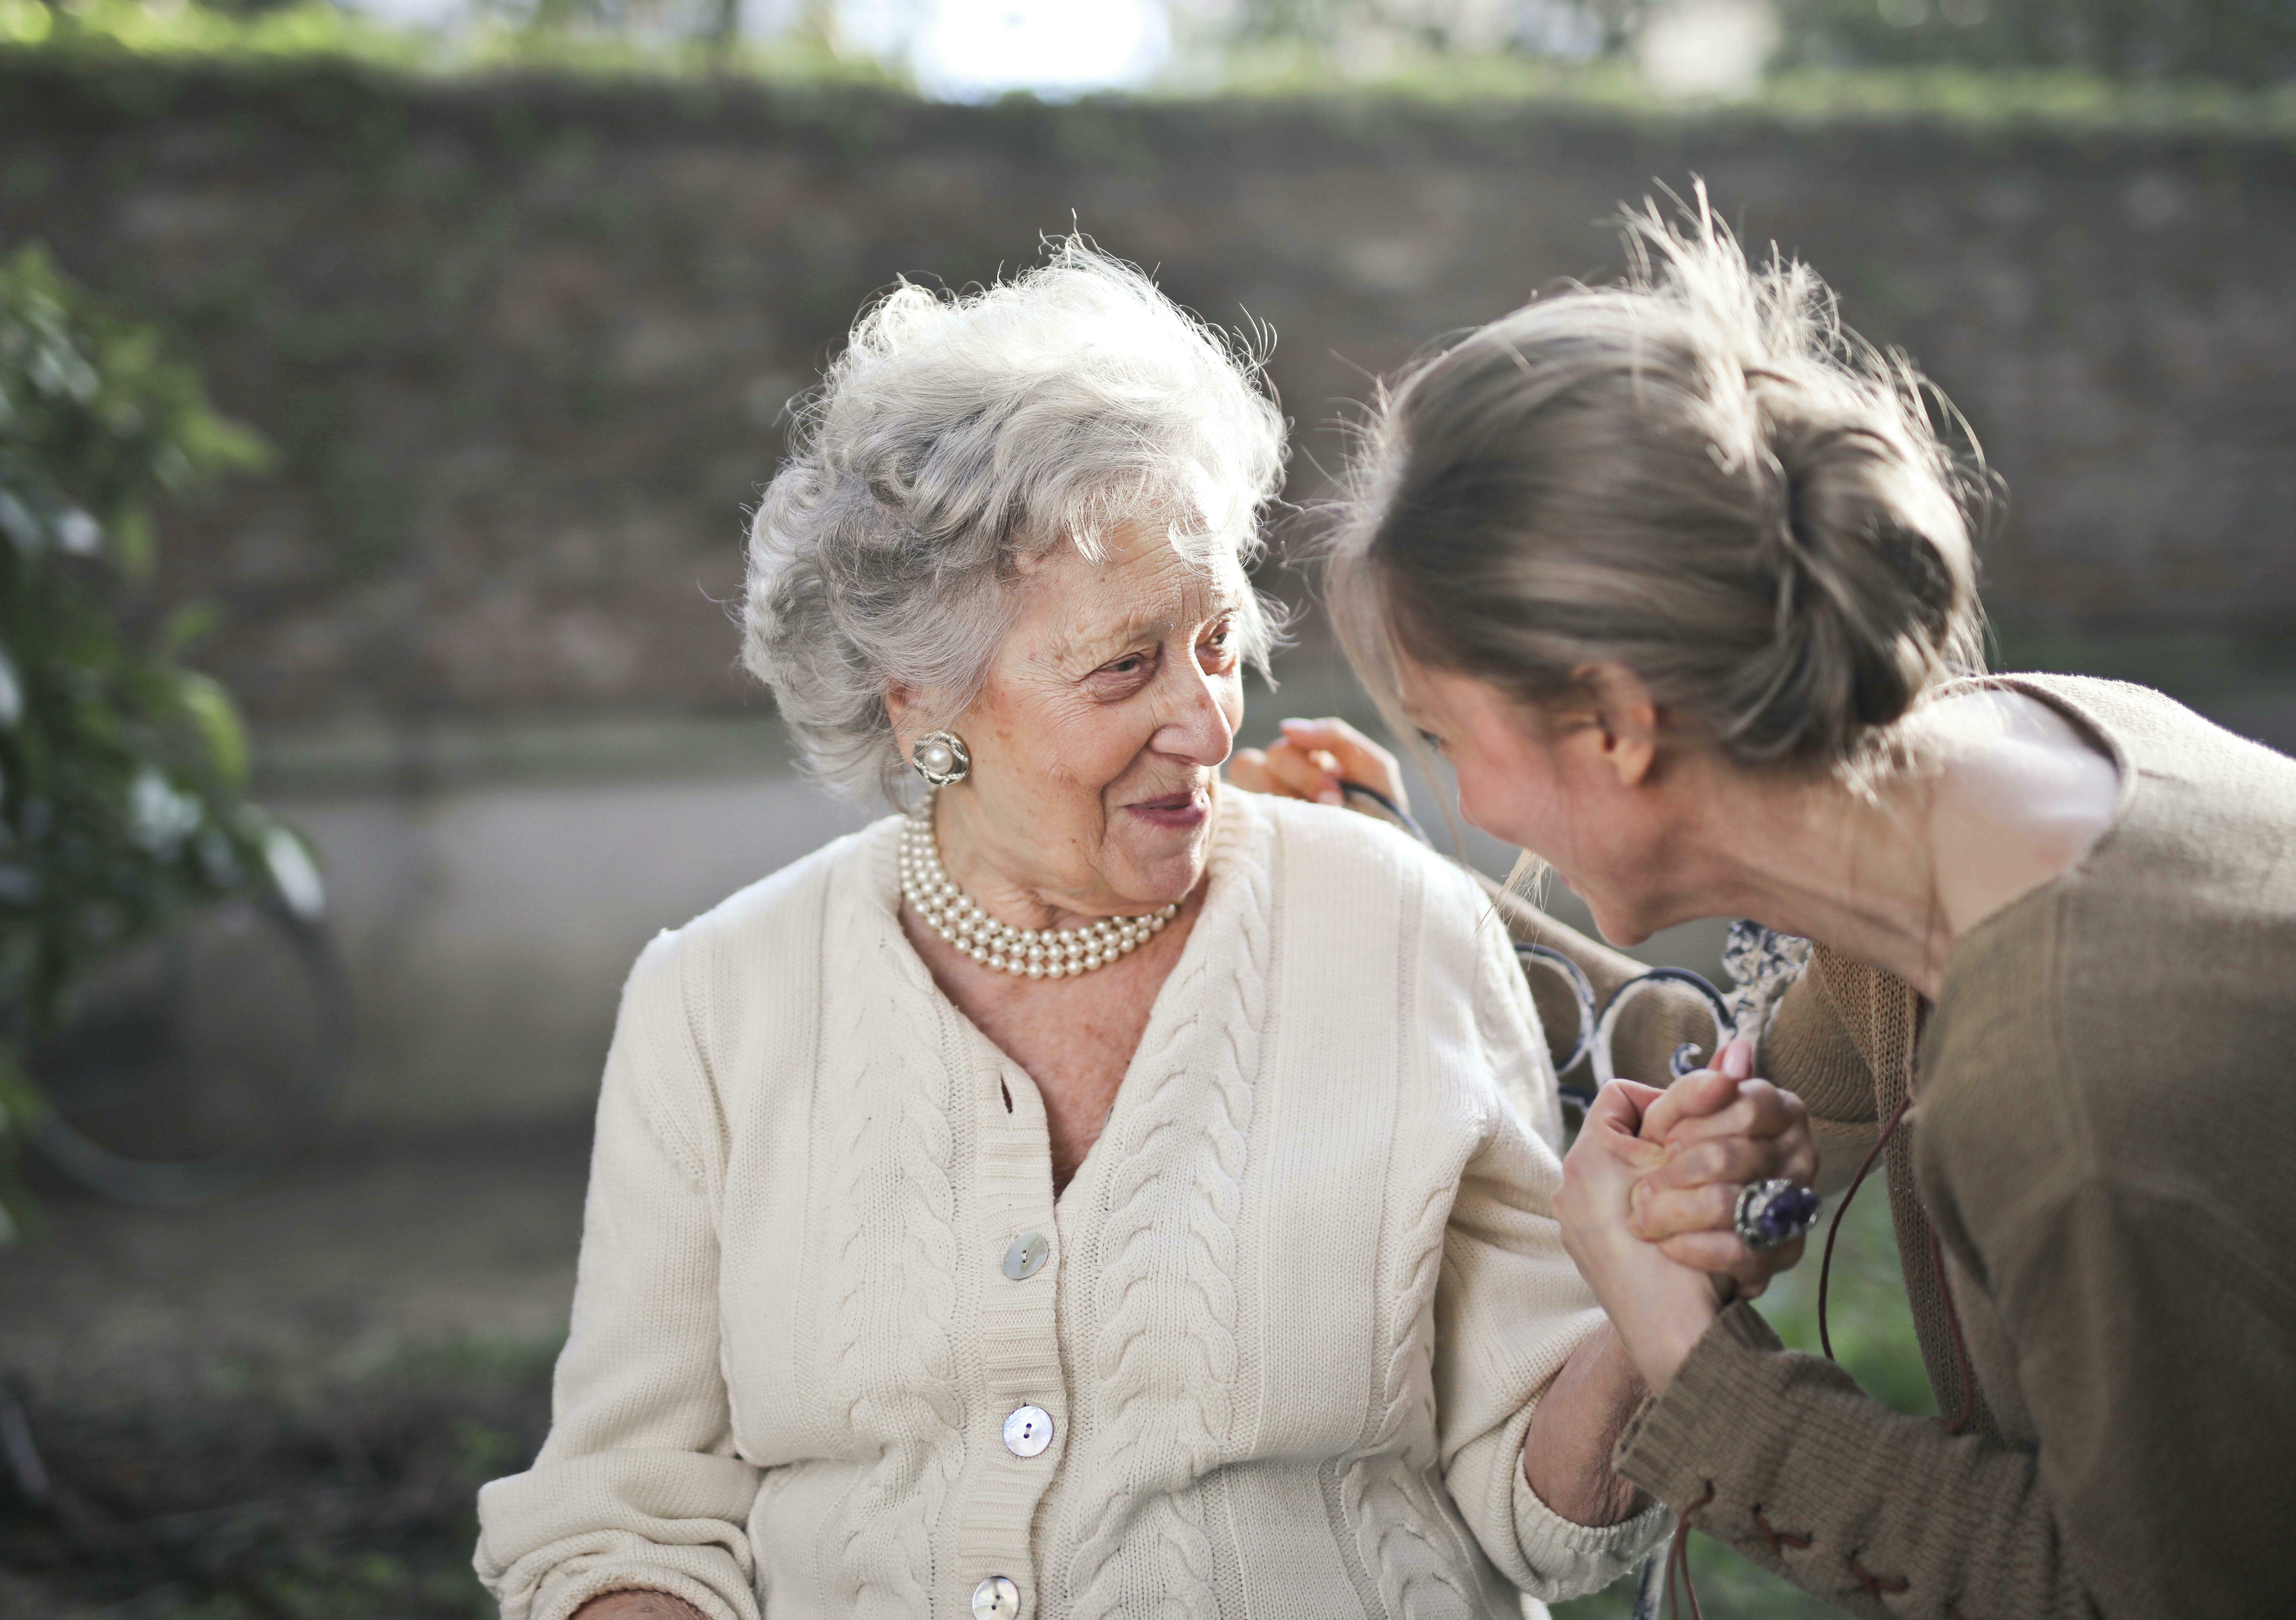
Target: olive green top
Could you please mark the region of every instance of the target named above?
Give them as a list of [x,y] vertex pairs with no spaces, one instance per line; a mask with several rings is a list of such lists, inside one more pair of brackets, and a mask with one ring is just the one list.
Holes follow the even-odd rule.
[[[1909,1292],[1942,1419],[1901,1417],[1871,1400],[1828,1361],[1785,1351],[1751,1307],[1728,1309],[1620,1443],[1618,1468],[1707,1533],[1850,1613],[2011,1620],[2046,1616],[2251,1616],[2296,1610],[2296,1581],[2281,1557],[2296,1499],[2288,1454],[2296,1436],[2296,761],[2224,732],[2154,692],[2093,679],[2016,676],[1995,683],[2050,703],[2115,757],[2122,788],[2113,823],[2073,869],[1990,917],[1954,947],[1936,1007],[1926,1009],[1901,982],[1822,950],[1783,1006],[1761,1051],[1764,1072],[1802,1096],[1835,1139],[1873,1133],[1913,1081],[1918,1100],[1885,1157]],[[1948,1310],[1957,1309],[1977,1384],[1967,1433],[1948,1432],[1965,1404]]]

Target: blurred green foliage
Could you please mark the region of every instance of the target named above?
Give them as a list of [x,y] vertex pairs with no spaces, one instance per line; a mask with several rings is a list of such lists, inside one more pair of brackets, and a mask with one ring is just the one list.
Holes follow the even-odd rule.
[[[1877,1173],[1858,1194],[1842,1221],[1829,1290],[1828,1325],[1837,1357],[1867,1394],[1897,1410],[1918,1417],[1937,1412],[1915,1339],[1884,1188]],[[1704,1615],[1710,1620],[1816,1620],[1842,1612],[1771,1575],[1708,1537],[1693,1535],[1692,1568]],[[1820,1350],[1816,1304],[1823,1227],[1799,1267],[1775,1282],[1758,1305],[1789,1347],[1816,1354]],[[1555,1620],[1627,1620],[1632,1604],[1630,1580],[1593,1596],[1553,1607]],[[1824,1220],[1830,1224],[1835,1210],[1830,1203]]]
[[[1836,1358],[1867,1393],[1891,1409],[1914,1416],[1935,1416],[1938,1409],[1919,1353],[1882,1172],[1877,1167],[1842,1219],[1829,1288],[1827,1323]],[[1814,1232],[1804,1262],[1775,1282],[1758,1305],[1789,1348],[1820,1353],[1816,1297],[1824,1238]],[[1830,1226],[1836,1210],[1831,1203],[1823,1219]]]
[[2261,699],[2296,700],[2296,639],[2286,635],[2194,632],[2117,637],[2006,623],[1997,619],[1988,628],[1996,646],[1988,662],[1992,669],[2078,674],[2145,685],[2215,718],[2229,704]]
[[2296,79],[2296,6],[2286,0],[1779,0],[1783,61],[1799,64],[1909,65],[1946,63],[1980,67],[2076,70],[2118,80],[2202,76],[2259,86]]
[[1464,54],[1619,54],[1630,45],[1637,30],[1666,0],[1548,0],[1543,4],[1492,4],[1487,0],[1234,0],[1215,9],[1180,4],[1178,21],[1242,49],[1295,43],[1328,50],[1374,44]]
[[450,33],[401,29],[323,0],[193,0],[169,5],[127,0],[0,0],[0,46],[91,56],[213,57],[258,61],[308,58],[350,62],[413,72],[449,73],[538,68],[575,73],[738,76],[783,83],[863,84],[898,89],[904,82],[897,72],[873,60],[838,54],[818,33],[803,31],[768,43],[743,42],[726,28],[730,11],[718,0],[693,0],[694,27],[655,29],[647,0],[474,0],[470,22]]
[[211,410],[195,373],[165,355],[157,332],[116,315],[67,281],[37,244],[0,260],[0,997],[8,1039],[0,1041],[0,1238],[26,1213],[22,1193],[5,1171],[18,1139],[44,1106],[21,1057],[26,1046],[66,1016],[72,985],[101,956],[159,933],[191,907],[237,893],[275,893],[309,912],[318,906],[317,875],[301,844],[246,800],[248,740],[227,693],[179,661],[212,617],[193,607],[148,627],[135,624],[137,589],[155,567],[152,503],[208,475],[260,465],[261,443]]
[[[1687,129],[1922,128],[1986,139],[2033,136],[2177,137],[2238,144],[2296,142],[2296,86],[2253,88],[2214,78],[2121,82],[2083,72],[1932,66],[1861,70],[1801,68],[1773,74],[1753,95],[1723,103],[1670,100],[1652,91],[1629,63],[1607,60],[1578,64],[1516,54],[1400,55],[1373,74],[1348,78],[1313,53],[1277,51],[1241,56],[1210,86],[1045,105],[1016,95],[985,111],[992,124],[1062,152],[1091,152],[1108,163],[1147,160],[1133,120],[1214,99],[1267,105],[1316,121],[1330,139],[1355,151],[1418,140],[1446,128],[1489,136],[1518,119],[1628,124],[1660,136]],[[730,58],[600,36],[477,35],[452,45],[385,30],[317,1],[244,20],[189,5],[159,18],[130,0],[94,0],[70,37],[12,31],[11,16],[46,15],[40,0],[0,0],[0,111],[128,120],[163,119],[182,97],[220,88],[248,110],[328,139],[363,176],[382,177],[414,160],[406,111],[439,84],[519,68],[638,95],[666,85],[678,117],[703,119],[756,89],[779,127],[824,134],[849,156],[900,136],[926,108],[898,78],[861,63],[775,51],[742,52]],[[44,180],[37,159],[0,165],[0,184],[34,189]],[[217,284],[212,310],[185,309],[184,318],[233,319],[238,289]],[[522,112],[516,97],[506,95],[497,128],[507,144]],[[447,279],[438,292],[451,300],[459,284]]]
[[[2116,81],[2205,76],[2251,86],[2296,79],[2296,6],[2284,0],[1776,0],[1778,67],[1900,68],[1920,65],[2081,72]],[[1215,9],[1182,4],[1178,17],[1243,57],[1286,48],[1323,55],[1330,62],[1420,53],[1452,59],[1488,56],[1578,61],[1625,57],[1647,23],[1668,10],[1673,0],[1552,0],[1494,5],[1487,0],[1234,0]]]
[[[1549,21],[1527,35],[1488,24],[1508,10],[1475,4],[1273,0],[1222,11],[1213,37],[1185,3],[1174,12],[1186,51],[1171,80],[1136,93],[1036,109],[1064,150],[1120,115],[1123,103],[1224,97],[1296,102],[1353,140],[1388,138],[1427,111],[1478,119],[1505,104],[1659,124],[1926,124],[1963,130],[2296,136],[2296,57],[2256,45],[2230,65],[2107,72],[2081,51],[1989,53],[1913,46],[1941,21],[1859,43],[1877,5],[2017,5],[2028,0],[1777,0],[1792,25],[1759,87],[1723,102],[1673,99],[1652,89],[1625,48],[1655,0],[1584,0],[1531,9]],[[729,37],[720,0],[471,0],[472,20],[451,31],[403,29],[323,0],[0,0],[0,103],[12,72],[71,73],[98,99],[164,112],[177,87],[168,76],[215,62],[232,74],[267,75],[286,93],[300,73],[316,81],[297,104],[339,102],[346,119],[374,113],[428,80],[516,70],[677,84],[698,112],[723,88],[752,83],[774,90],[781,111],[836,124],[859,141],[917,103],[914,86],[899,62],[840,49],[819,17],[770,39]],[[2260,41],[2296,26],[2290,0],[2192,0],[2192,4],[2261,7]],[[1378,23],[1376,48],[1364,48],[1359,22],[1392,14],[1406,24]]]
[[1770,74],[1751,95],[1721,103],[1671,99],[1654,92],[1630,63],[1609,58],[1579,64],[1505,53],[1456,57],[1410,52],[1389,59],[1377,73],[1341,81],[1327,61],[1311,53],[1271,50],[1237,54],[1216,88],[1227,98],[1283,99],[1345,118],[1349,133],[1378,127],[1379,113],[1454,108],[1464,117],[1481,118],[1506,103],[1577,115],[1613,116],[1657,127],[1919,126],[1971,134],[2160,135],[2286,139],[2296,136],[2296,86],[2255,86],[2205,78],[2122,81],[2077,70],[1987,68],[1947,64],[1894,67],[1789,66]]

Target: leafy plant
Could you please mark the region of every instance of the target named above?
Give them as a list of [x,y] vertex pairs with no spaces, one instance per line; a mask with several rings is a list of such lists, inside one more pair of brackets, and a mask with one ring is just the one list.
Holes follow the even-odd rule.
[[26,1046],[65,1017],[73,985],[103,955],[159,934],[193,908],[231,896],[265,892],[308,911],[319,905],[317,874],[301,843],[246,799],[249,742],[228,694],[179,659],[212,615],[187,609],[140,634],[132,610],[154,566],[152,504],[209,475],[261,465],[261,441],[211,410],[195,372],[167,357],[156,331],[119,317],[65,279],[37,244],[0,260],[0,1239],[9,1235],[27,1207],[10,1168],[18,1141],[46,1106],[22,1059]]

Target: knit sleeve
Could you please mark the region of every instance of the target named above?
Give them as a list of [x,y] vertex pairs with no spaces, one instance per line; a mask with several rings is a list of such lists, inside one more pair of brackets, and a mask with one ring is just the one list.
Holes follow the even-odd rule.
[[[1551,1100],[1526,1121],[1518,1107],[1503,1111],[1488,1139],[1463,1173],[1446,1235],[1436,1303],[1435,1387],[1444,1481],[1478,1542],[1507,1581],[1533,1597],[1554,1601],[1600,1589],[1627,1571],[1665,1532],[1666,1516],[1657,1507],[1619,1525],[1587,1528],[1563,1519],[1538,1498],[1525,1477],[1522,1446],[1536,1406],[1574,1350],[1604,1324],[1603,1312],[1564,1252],[1551,1205],[1562,1176],[1557,1149],[1536,1126],[1552,1108]],[[1551,1071],[1539,1057],[1540,1034],[1505,937],[1491,930],[1498,956],[1477,977],[1482,1054],[1494,1080],[1534,1075],[1549,1100],[1554,1089]]]
[[1874,1076],[1828,992],[1823,958],[1818,970],[1805,972],[1780,999],[1759,1045],[1758,1072],[1800,1096],[1815,1118],[1841,1125],[1874,1125],[1876,1118]]
[[1965,1620],[2085,1620],[2150,1608],[2125,1609],[2088,1587],[2072,1566],[2036,1454],[1978,1435],[1953,1435],[1939,1420],[1898,1415],[1865,1395],[1848,1374],[1824,1359],[1786,1351],[1757,1312],[1742,1303],[1726,1310],[1694,1348],[1663,1395],[1641,1412],[1619,1444],[1619,1471],[1672,1507],[1690,1509],[1693,1526],[1849,1613],[1860,1616],[1948,1615]]
[[651,1589],[683,1598],[713,1620],[758,1620],[746,1522],[758,1487],[758,1471],[733,1455],[728,1399],[721,1371],[718,1289],[718,1254],[708,1157],[696,1133],[709,1081],[683,1006],[675,939],[660,940],[641,959],[627,987],[602,1090],[570,1337],[555,1372],[553,1427],[532,1468],[482,1488],[477,1569],[507,1620],[563,1620],[591,1598],[618,1590]]
[[[1760,1041],[1755,1072],[1800,1098],[1808,1110],[1808,1122],[1822,1161],[1817,1189],[1831,1196],[1844,1191],[1880,1133],[1876,1078],[1829,990],[1849,965],[1829,961],[1826,948],[1820,946],[1816,970],[1805,972],[1782,997]],[[1859,969],[1877,981],[1888,978],[1875,969]]]

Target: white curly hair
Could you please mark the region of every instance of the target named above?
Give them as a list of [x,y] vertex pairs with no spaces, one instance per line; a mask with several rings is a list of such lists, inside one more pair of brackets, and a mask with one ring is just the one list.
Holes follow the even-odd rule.
[[[1259,555],[1260,514],[1281,484],[1286,427],[1266,375],[1267,333],[1229,333],[1182,311],[1143,273],[1075,235],[1050,243],[1045,264],[990,287],[949,295],[904,282],[864,311],[819,387],[796,403],[791,452],[755,510],[748,544],[743,662],[771,690],[812,776],[856,797],[873,783],[898,802],[903,775],[885,699],[896,685],[926,695],[932,711],[951,720],[974,699],[1013,615],[1019,564],[1067,545],[1091,559],[1115,524],[1161,522],[1175,546],[1207,569],[1246,568]],[[1246,658],[1262,668],[1280,628],[1272,604],[1249,591],[1236,625]]]

